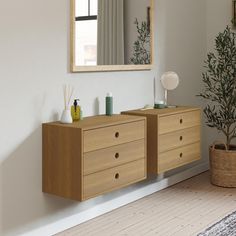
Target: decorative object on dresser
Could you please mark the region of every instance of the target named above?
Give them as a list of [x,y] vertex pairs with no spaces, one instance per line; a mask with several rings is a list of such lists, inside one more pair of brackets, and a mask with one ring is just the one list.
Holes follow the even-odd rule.
[[172,169],[182,166],[200,159],[200,109],[193,107],[178,107],[176,108],[155,109],[143,110],[137,110],[121,112],[124,114],[143,116],[147,118],[147,159],[148,173],[150,176],[165,172]]
[[163,87],[165,90],[165,106],[168,107],[177,107],[175,106],[168,106],[168,100],[167,98],[168,90],[172,90],[176,89],[179,83],[179,79],[178,75],[174,72],[168,71],[170,72],[165,72],[161,77],[161,83]]
[[82,201],[129,185],[145,179],[146,175],[146,117],[122,115],[86,117],[81,121],[66,125],[57,122],[47,123],[43,124],[43,192],[52,194],[73,200]]
[[106,114],[108,116],[114,115],[113,114],[113,97],[111,92],[110,92],[108,93],[107,94],[105,100]]
[[154,96],[154,106],[152,108],[158,109],[162,109],[166,107],[165,101],[161,100],[157,100],[157,90],[156,83],[156,79],[154,76],[154,81],[153,86],[154,92],[153,90],[154,94],[153,92]]
[[199,96],[209,101],[204,110],[204,113],[206,117],[206,124],[210,127],[216,129],[225,136],[225,141],[217,142],[210,146],[209,150],[210,154],[210,160],[211,180],[212,184],[224,187],[236,187],[236,146],[231,143],[236,137],[236,69],[236,33],[231,30],[229,26],[227,26],[223,33],[219,33],[215,40],[215,45],[216,53],[208,53],[205,63],[206,72],[203,75],[204,90]]
[[74,90],[72,86],[68,85],[64,85],[63,87],[64,103],[64,109],[61,116],[61,123],[68,124],[72,123],[73,121],[71,114],[70,103],[72,95]]
[[79,103],[80,99],[74,99],[74,102],[72,106],[71,107],[71,114],[73,121],[79,121],[80,119],[80,113],[81,111]]

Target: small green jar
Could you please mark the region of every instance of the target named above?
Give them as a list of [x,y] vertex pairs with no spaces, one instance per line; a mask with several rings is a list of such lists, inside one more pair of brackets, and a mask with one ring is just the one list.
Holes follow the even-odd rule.
[[157,101],[156,103],[155,101],[154,108],[157,109],[161,109],[166,108],[166,106],[163,101]]

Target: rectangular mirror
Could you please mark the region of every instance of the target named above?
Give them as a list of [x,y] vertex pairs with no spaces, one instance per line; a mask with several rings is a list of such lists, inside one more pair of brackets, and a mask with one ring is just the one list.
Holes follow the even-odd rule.
[[135,70],[150,70],[152,62],[153,54],[153,0],[71,0],[71,72],[99,71],[112,71]]

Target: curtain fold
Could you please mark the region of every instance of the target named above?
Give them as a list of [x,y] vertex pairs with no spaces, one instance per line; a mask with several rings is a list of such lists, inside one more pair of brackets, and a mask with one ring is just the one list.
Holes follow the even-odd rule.
[[124,11],[123,0],[98,0],[98,16],[97,21],[98,25],[97,42],[97,65],[124,65]]

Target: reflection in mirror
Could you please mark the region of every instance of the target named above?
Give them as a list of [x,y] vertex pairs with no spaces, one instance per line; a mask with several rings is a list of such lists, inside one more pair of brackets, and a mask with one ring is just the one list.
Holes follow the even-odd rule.
[[101,66],[116,66],[121,65],[124,70],[126,65],[134,69],[137,64],[141,69],[140,65],[150,65],[152,57],[152,0],[72,0],[72,70],[75,71],[80,67],[84,68],[86,67],[93,68]]

